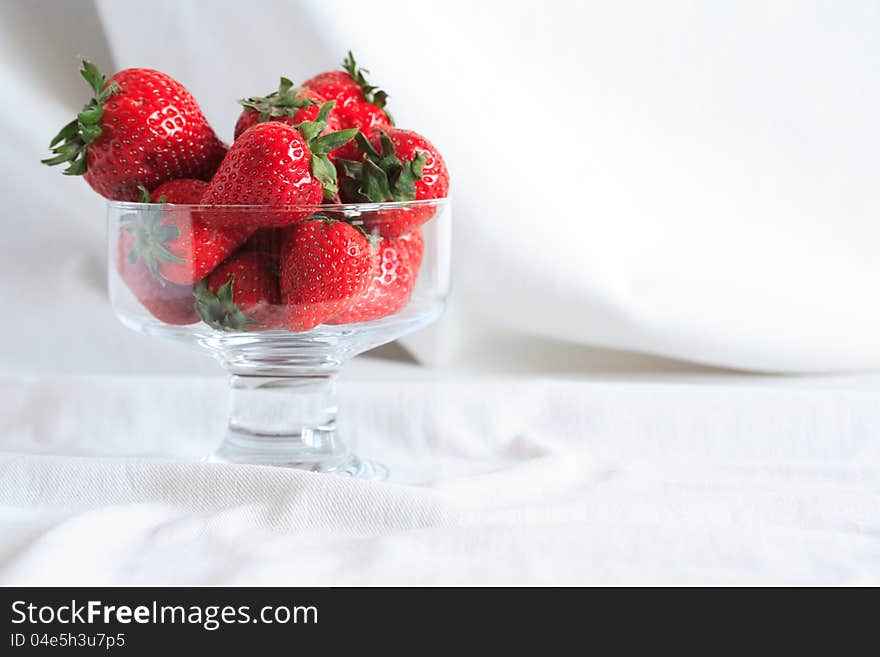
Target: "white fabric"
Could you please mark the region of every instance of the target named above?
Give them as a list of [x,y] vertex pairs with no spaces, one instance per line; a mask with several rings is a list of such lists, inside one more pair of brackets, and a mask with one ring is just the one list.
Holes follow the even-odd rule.
[[[0,83],[9,102],[0,104],[3,253],[0,274],[0,584],[205,583],[267,584],[880,583],[880,411],[877,376],[826,378],[749,377],[684,366],[655,356],[744,369],[797,372],[880,367],[878,145],[878,11],[875,3],[760,3],[721,7],[714,3],[542,3],[540,12],[508,3],[262,2],[247,12],[234,1],[76,2],[5,0],[0,6]],[[456,219],[454,297],[444,320],[405,342],[420,362],[448,366],[440,371],[358,359],[343,374],[341,423],[362,453],[390,463],[393,480],[380,484],[269,469],[201,464],[222,431],[226,390],[216,364],[195,350],[134,334],[114,320],[105,296],[104,204],[81,182],[37,164],[50,137],[85,99],[86,87],[75,75],[75,54],[90,54],[105,70],[140,65],[163,69],[188,84],[223,137],[230,138],[239,96],[269,91],[282,73],[297,80],[334,65],[350,47],[388,90],[398,123],[421,130],[442,150],[452,171]]]
[[529,380],[434,380],[412,367],[380,367],[362,360],[341,385],[343,428],[364,453],[383,459],[392,467],[393,481],[381,484],[267,468],[201,464],[190,459],[211,449],[219,434],[226,387],[217,379],[95,377],[3,381],[0,397],[5,452],[0,453],[0,583],[73,584],[165,583],[212,584],[560,584],[647,583],[880,584],[880,412],[876,403],[880,378],[800,380],[681,377],[639,383]]

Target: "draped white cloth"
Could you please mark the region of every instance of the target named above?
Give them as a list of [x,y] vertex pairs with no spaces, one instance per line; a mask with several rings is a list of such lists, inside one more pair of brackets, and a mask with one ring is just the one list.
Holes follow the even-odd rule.
[[[99,346],[117,358],[165,369],[165,347],[142,346],[143,359],[131,354],[137,341],[111,322],[101,289],[102,204],[80,180],[67,180],[36,162],[50,137],[88,93],[76,76],[75,53],[91,54],[106,69],[148,65],[168,72],[189,85],[220,135],[229,140],[238,110],[234,98],[271,91],[282,73],[297,81],[337,65],[349,47],[391,94],[390,105],[400,125],[422,131],[443,151],[452,172],[455,209],[455,294],[449,314],[435,328],[407,342],[423,362],[473,366],[519,359],[535,336],[565,343],[612,347],[737,368],[772,371],[862,370],[880,365],[880,258],[880,188],[878,176],[880,89],[875,80],[880,20],[876,3],[751,3],[731,8],[708,3],[549,3],[539,12],[517,3],[260,2],[249,12],[233,1],[98,2],[93,16],[88,3],[6,2],[1,80],[11,101],[0,106],[7,155],[0,164],[11,256],[0,267],[25,283],[0,292],[18,311],[12,337],[39,335],[47,343],[56,327],[49,317],[64,317],[69,337]],[[28,302],[43,289],[51,290],[52,303]],[[12,357],[23,365],[34,358],[25,352]],[[65,352],[61,366],[79,358]]]
[[[880,578],[877,378],[872,376],[826,379],[744,377],[694,367],[687,379],[669,357],[694,364],[783,373],[864,370],[880,367],[880,184],[880,87],[876,82],[880,12],[875,3],[543,3],[540,11],[517,3],[259,2],[248,9],[228,0],[57,2],[9,0],[0,5],[0,57],[3,223],[0,436],[0,582],[392,583],[875,582]],[[191,349],[136,335],[115,322],[105,296],[104,203],[82,182],[40,165],[48,140],[86,98],[88,89],[76,76],[76,54],[88,55],[106,70],[142,65],[167,71],[188,85],[223,138],[231,138],[239,97],[271,91],[281,74],[299,80],[336,66],[349,47],[389,94],[397,124],[423,132],[443,151],[452,174],[455,209],[454,292],[448,313],[437,325],[403,341],[422,367],[358,362],[343,388],[343,421],[367,454],[390,462],[395,479],[383,485],[296,473],[193,463],[216,442],[223,419],[223,386],[214,363]]]
[[159,583],[216,584],[586,584],[609,583],[694,584],[880,584],[880,414],[876,411],[880,378],[816,380],[715,380],[691,377],[634,383],[529,379],[434,380],[411,366],[377,366],[364,359],[341,384],[343,428],[363,452],[387,462],[394,480],[383,484],[268,468],[203,464],[191,460],[213,448],[223,419],[209,412],[224,405],[225,388],[221,380],[177,377],[58,377],[0,382],[5,449],[0,458],[0,583],[77,584]]

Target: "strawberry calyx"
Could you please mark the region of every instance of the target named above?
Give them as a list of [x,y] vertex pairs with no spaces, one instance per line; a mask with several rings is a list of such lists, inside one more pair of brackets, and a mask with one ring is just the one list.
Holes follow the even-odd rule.
[[377,106],[384,111],[391,125],[395,125],[392,115],[386,108],[388,93],[378,87],[379,86],[369,84],[365,77],[370,71],[362,67],[358,67],[351,51],[348,51],[347,56],[343,62],[342,66],[355,82],[360,86],[365,100]]
[[295,126],[308,144],[311,155],[310,165],[313,175],[322,183],[325,200],[332,201],[338,192],[337,171],[327,155],[352,140],[359,132],[357,127],[321,135],[327,127],[327,121],[336,101],[329,101],[321,105],[317,117],[312,121],[306,121]]
[[297,96],[304,89],[295,86],[291,80],[285,77],[281,77],[278,89],[262,97],[253,97],[245,99],[240,99],[236,101],[245,108],[257,112],[259,116],[259,123],[282,117],[292,117],[301,109],[317,104],[312,98]]
[[164,287],[166,283],[159,273],[159,264],[163,262],[170,263],[182,263],[186,261],[171,253],[164,244],[180,237],[180,230],[177,226],[161,223],[166,215],[164,205],[166,201],[163,195],[156,204],[151,200],[149,191],[143,186],[139,186],[141,193],[140,203],[153,203],[153,207],[121,217],[121,227],[133,237],[133,246],[127,255],[128,262],[133,265],[142,261],[156,281]]
[[105,87],[106,77],[94,64],[83,58],[80,73],[93,90],[94,95],[75,119],[64,126],[48,145],[54,156],[40,161],[44,164],[52,166],[69,162],[68,167],[62,172],[66,175],[84,175],[87,171],[86,153],[89,145],[102,135],[101,121],[104,113],[103,105],[113,95],[119,91],[119,86],[113,83]]
[[261,323],[248,316],[235,304],[233,288],[235,277],[233,274],[227,282],[218,288],[216,293],[212,292],[204,280],[197,285],[194,292],[195,298],[195,309],[203,321],[214,329],[226,331],[240,331],[252,326],[261,326]]
[[386,132],[379,129],[381,152],[377,151],[367,138],[360,131],[355,138],[356,144],[366,157],[361,161],[337,160],[343,171],[344,176],[341,184],[347,198],[355,202],[374,202],[407,201],[415,200],[415,182],[421,179],[427,156],[419,151],[410,162],[404,162],[397,156],[393,142]]

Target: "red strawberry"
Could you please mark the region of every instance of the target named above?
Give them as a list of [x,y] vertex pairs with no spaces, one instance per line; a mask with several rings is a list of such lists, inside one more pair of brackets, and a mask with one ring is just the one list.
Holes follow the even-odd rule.
[[282,249],[280,278],[282,299],[286,307],[286,327],[292,331],[306,331],[334,317],[344,310],[367,289],[373,276],[376,263],[376,253],[366,236],[348,223],[320,218],[314,218],[289,227]]
[[273,206],[282,210],[262,210],[247,214],[240,211],[206,211],[200,215],[209,225],[257,228],[288,225],[313,213],[315,208],[292,212],[282,209],[293,205],[316,206],[324,200],[333,200],[337,195],[336,171],[326,154],[354,137],[356,129],[321,135],[333,106],[333,101],[323,104],[315,121],[302,123],[296,128],[277,122],[259,123],[242,134],[235,142],[206,190],[200,202],[205,205],[250,205]]
[[162,282],[156,278],[144,262],[131,255],[134,248],[134,236],[126,231],[120,234],[118,257],[118,269],[122,278],[141,303],[154,317],[168,324],[183,325],[195,323],[199,321],[194,305],[193,287]]
[[195,100],[186,88],[168,75],[151,69],[124,69],[108,79],[91,63],[83,59],[81,73],[96,94],[71,123],[67,124],[49,144],[55,156],[42,161],[50,165],[70,163],[64,174],[83,175],[95,191],[110,199],[132,201],[139,198],[139,185],[151,190],[167,181],[178,178],[210,179],[227,150],[211,128]]
[[[342,174],[340,194],[344,202],[378,202],[423,200],[447,197],[450,178],[443,158],[429,141],[413,131],[392,128],[387,131],[376,130],[369,140],[360,133],[356,138],[356,143],[364,155],[361,161],[337,160]],[[406,207],[380,211],[364,222],[368,230],[377,230],[384,237],[393,238],[409,232],[434,216],[435,208],[429,205],[414,205]]]
[[350,50],[342,65],[344,71],[334,71],[322,73],[304,82],[302,86],[317,92],[329,100],[337,100],[340,106],[350,99],[370,102],[383,109],[388,99],[388,94],[377,87],[368,83],[364,75],[370,71],[357,66]]
[[[220,228],[206,225],[197,212],[188,208],[173,205],[174,200],[180,199],[188,203],[199,196],[198,192],[206,187],[206,183],[195,180],[176,180],[165,184],[153,191],[152,197],[159,201],[163,198],[172,205],[158,205],[153,210],[142,213],[136,225],[132,228],[135,239],[135,252],[137,257],[142,259],[149,269],[166,281],[183,285],[191,285],[201,280],[248,238],[254,230],[248,227]],[[151,195],[147,194],[143,201],[148,202]]]
[[[388,97],[387,93],[368,83],[365,77],[366,69],[358,67],[350,50],[343,64],[344,71],[335,71],[322,73],[303,83],[303,87],[313,90],[328,99],[337,101],[336,112],[342,129],[356,128],[369,135],[374,128],[387,128],[393,126],[393,120],[385,107]],[[334,158],[359,159],[360,154],[353,144],[346,144],[332,154]]]
[[378,263],[375,275],[366,291],[356,299],[348,309],[328,322],[330,324],[344,324],[368,321],[394,314],[403,308],[408,302],[413,290],[421,263],[424,247],[424,241],[420,230],[416,229],[410,233],[392,240],[383,240],[378,251]]
[[[243,132],[257,123],[269,121],[277,121],[293,126],[308,121],[313,121],[317,119],[320,107],[327,99],[313,90],[295,87],[289,79],[282,77],[278,90],[263,97],[254,97],[237,101],[245,108],[240,115],[235,127],[234,136],[236,140]],[[339,131],[342,127],[333,111],[327,118],[327,123],[323,134]]]
[[279,328],[283,325],[283,313],[280,306],[280,295],[277,275],[272,272],[269,261],[256,251],[241,249],[225,261],[195,288],[196,309],[201,319],[214,328],[227,331],[250,330],[265,330]]
[[184,205],[198,205],[208,183],[201,180],[183,178],[169,181],[159,186],[150,194],[141,190],[142,195],[140,201],[150,203],[152,198],[157,202]]
[[337,100],[341,107],[348,100],[364,100],[364,94],[361,86],[347,71],[332,71],[319,74],[303,83],[303,87],[317,92],[329,100]]

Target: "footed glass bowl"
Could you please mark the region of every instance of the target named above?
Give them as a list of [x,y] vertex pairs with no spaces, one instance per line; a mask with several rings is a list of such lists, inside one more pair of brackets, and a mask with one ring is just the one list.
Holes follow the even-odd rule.
[[231,401],[225,437],[209,460],[296,468],[377,479],[388,476],[384,466],[356,457],[336,430],[335,378],[341,366],[351,357],[416,330],[437,319],[443,311],[450,284],[451,205],[448,199],[396,203],[329,205],[310,207],[210,206],[109,202],[109,294],[115,313],[125,325],[144,334],[193,343],[211,353],[230,373]]

